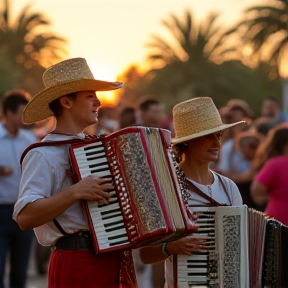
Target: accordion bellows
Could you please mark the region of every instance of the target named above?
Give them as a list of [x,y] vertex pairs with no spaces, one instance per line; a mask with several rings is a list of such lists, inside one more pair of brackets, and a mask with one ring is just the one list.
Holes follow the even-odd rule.
[[171,152],[171,133],[167,130],[154,128],[136,127],[130,127],[94,140],[89,144],[71,145],[70,150],[70,157],[73,168],[79,180],[91,175],[98,177],[111,177],[115,188],[113,191],[109,191],[111,197],[108,205],[100,205],[95,201],[84,201],[88,217],[89,225],[96,253],[100,253],[128,247],[134,248],[177,239],[188,233],[192,232],[194,228],[193,224],[187,216],[175,170]]

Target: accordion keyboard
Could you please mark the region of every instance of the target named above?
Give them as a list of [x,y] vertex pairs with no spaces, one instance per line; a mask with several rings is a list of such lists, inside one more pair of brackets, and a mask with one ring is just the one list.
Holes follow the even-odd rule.
[[[118,198],[115,189],[107,192],[111,195],[108,205],[98,205],[98,202],[94,201],[87,201],[95,232],[97,235],[98,244],[100,249],[105,249],[117,245],[128,243],[128,237]],[[74,149],[75,157],[77,161],[80,174],[82,179],[90,175],[98,178],[102,177],[108,178],[112,177],[103,144],[100,141],[87,146]]]
[[178,283],[188,283],[189,286],[200,286],[213,285],[214,281],[212,280],[218,277],[217,272],[217,262],[215,250],[215,212],[206,212],[200,214],[197,221],[198,225],[198,231],[193,233],[193,237],[203,237],[207,238],[205,245],[208,249],[197,252],[195,252],[191,255],[187,256],[178,255]]

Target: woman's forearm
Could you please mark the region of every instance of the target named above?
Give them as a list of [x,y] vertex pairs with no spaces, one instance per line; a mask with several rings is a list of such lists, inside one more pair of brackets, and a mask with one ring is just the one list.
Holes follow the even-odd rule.
[[156,244],[158,245],[144,247],[140,249],[140,257],[143,263],[146,264],[150,264],[163,261],[167,259],[168,257],[163,254],[162,249],[162,244]]

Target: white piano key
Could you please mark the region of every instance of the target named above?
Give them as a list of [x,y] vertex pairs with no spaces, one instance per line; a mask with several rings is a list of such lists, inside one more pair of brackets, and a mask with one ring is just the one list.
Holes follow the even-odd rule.
[[118,223],[118,224],[106,226],[102,225],[103,226],[98,226],[97,229],[97,233],[99,232],[106,231],[110,229],[114,229],[118,227],[120,227],[124,225],[124,223]]
[[84,155],[88,153],[93,153],[97,152],[102,151],[104,150],[104,146],[102,145],[103,146],[98,145],[98,147],[95,147],[88,150],[86,148],[86,150],[82,147],[74,149],[73,151],[75,156],[77,155],[81,155],[85,154]]
[[[120,221],[123,221],[124,224],[123,216],[118,216],[118,217],[107,219],[102,221],[102,223],[103,225],[112,223]],[[97,227],[97,224],[94,224],[94,227]]]
[[[99,164],[104,164],[102,163],[106,164],[108,163],[108,159],[106,157],[102,157],[97,159],[91,160],[82,161],[79,163],[77,163],[79,168],[85,167],[86,165],[86,167],[90,165]],[[76,160],[78,161],[77,157]]]
[[187,263],[187,261],[192,260],[207,261],[208,257],[208,255],[201,255],[197,254],[193,254],[191,255],[184,257],[186,258],[178,257],[178,263],[183,263],[183,262]]
[[109,171],[110,174],[110,170],[108,165],[100,165],[102,166],[97,166],[92,168],[88,167],[82,168],[79,167],[79,171],[82,173],[86,173],[89,172],[93,173],[90,171],[94,171],[93,174],[94,176],[94,174],[98,172],[95,172],[101,170],[106,169],[106,170],[102,172]]
[[122,215],[122,212],[121,211],[117,211],[113,212],[113,210],[111,213],[103,215],[101,214],[97,215],[93,215],[93,220],[97,221],[101,221],[111,217],[116,216]]
[[[106,158],[107,160],[106,155],[106,153],[105,152],[102,152],[98,153],[94,155],[88,155],[88,156],[84,154],[85,155],[78,155],[74,157],[78,160],[77,161],[78,166],[83,164],[84,163],[88,163],[92,161],[96,161],[101,158]],[[97,159],[94,158],[98,157],[97,158]],[[108,163],[108,160],[107,161]]]
[[112,197],[108,199],[109,204],[111,202],[117,201],[118,202],[119,202],[117,197]]
[[197,261],[195,262],[190,262],[182,263],[178,263],[178,267],[187,267],[188,265],[191,266],[199,267],[199,266],[203,267],[207,267],[208,266],[208,262],[207,261],[199,262],[201,261]]
[[98,207],[93,207],[89,205],[90,214],[103,212],[115,210],[120,208],[120,207],[119,203],[115,203],[113,204],[107,205],[100,207],[96,206]]
[[106,241],[106,239],[100,239],[102,240],[97,239],[97,240],[99,244],[102,243],[100,244],[104,243],[104,244],[108,241],[109,244],[113,244],[118,242],[127,241],[128,243],[128,237],[124,236],[125,237],[121,237],[116,239],[108,240],[108,237]]
[[192,268],[188,268],[186,265],[185,267],[183,266],[182,265],[183,269],[188,269],[184,272],[178,272],[179,277],[180,276],[184,275],[188,273],[206,273],[208,272],[207,268],[198,268],[194,267]]
[[191,276],[188,276],[188,272],[185,276],[185,274],[181,274],[181,276],[178,276],[178,281],[186,281],[186,282],[190,281],[196,284],[198,282],[207,282],[208,280],[206,276],[199,276],[195,275]]
[[104,176],[111,176],[111,172],[109,171],[105,171],[103,172],[98,172],[94,173],[88,172],[84,173],[80,173],[82,179],[90,175],[92,175],[97,178],[100,178]]

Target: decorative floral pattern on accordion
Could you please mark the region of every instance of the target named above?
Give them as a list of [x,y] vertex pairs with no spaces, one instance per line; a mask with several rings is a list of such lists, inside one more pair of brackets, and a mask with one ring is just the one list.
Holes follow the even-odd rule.
[[[163,215],[157,198],[157,194],[154,187],[152,177],[149,166],[146,160],[145,152],[140,139],[140,134],[127,134],[119,136],[118,143],[118,147],[121,153],[121,156],[123,160],[124,166],[127,176],[127,180],[130,187],[133,192],[134,201],[138,211],[140,220],[143,226],[144,232],[153,232],[154,230],[166,227]],[[142,181],[143,185],[139,187],[139,179],[141,178],[146,180]]]

